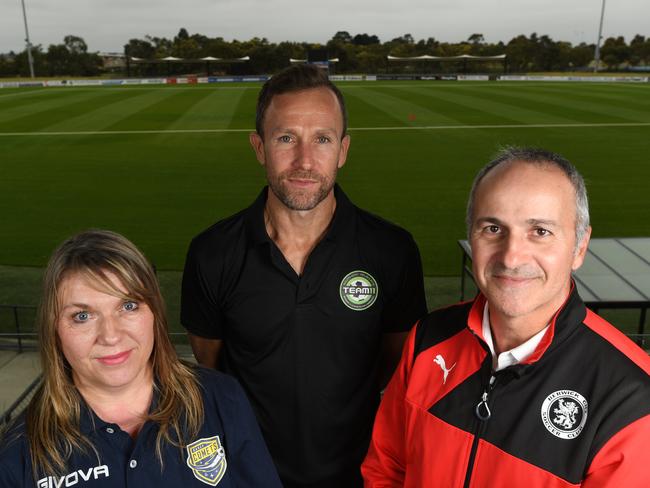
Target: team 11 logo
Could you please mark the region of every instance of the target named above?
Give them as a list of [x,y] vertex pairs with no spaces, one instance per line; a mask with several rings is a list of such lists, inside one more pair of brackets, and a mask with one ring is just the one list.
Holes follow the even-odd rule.
[[366,310],[374,304],[377,298],[379,292],[377,282],[373,276],[364,271],[357,270],[349,273],[342,279],[339,289],[340,297],[343,303],[349,308],[356,311]]

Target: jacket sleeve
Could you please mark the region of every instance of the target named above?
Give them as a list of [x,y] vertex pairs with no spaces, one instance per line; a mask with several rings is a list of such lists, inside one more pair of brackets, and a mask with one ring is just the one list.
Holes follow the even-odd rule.
[[646,488],[650,486],[650,472],[647,468],[647,449],[650,436],[650,414],[630,424],[613,436],[600,450],[593,459],[582,484],[582,488]]
[[411,331],[405,343],[400,362],[384,393],[374,424],[369,450],[361,468],[365,488],[379,488],[400,487],[404,485],[406,461],[406,413],[405,398],[413,357],[416,326]]

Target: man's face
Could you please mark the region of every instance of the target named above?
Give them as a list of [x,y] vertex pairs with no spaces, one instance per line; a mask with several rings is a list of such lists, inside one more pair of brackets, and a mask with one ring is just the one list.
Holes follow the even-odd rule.
[[263,126],[264,140],[256,133],[250,134],[250,140],[259,161],[266,169],[267,179],[272,192],[288,209],[304,211],[313,209],[330,194],[334,185],[337,171],[345,162],[349,145],[349,136],[341,137],[343,128],[342,113],[335,94],[327,88],[315,88],[278,95],[273,98],[265,114]]
[[570,273],[582,264],[586,250],[590,231],[576,249],[575,227],[576,217],[575,191],[570,181],[560,169],[553,166],[516,162],[508,162],[498,166],[485,176],[477,188],[470,232],[474,275],[480,289],[487,297],[492,318],[495,314],[506,320],[516,318],[528,317],[533,321],[548,321],[562,305],[570,290]]

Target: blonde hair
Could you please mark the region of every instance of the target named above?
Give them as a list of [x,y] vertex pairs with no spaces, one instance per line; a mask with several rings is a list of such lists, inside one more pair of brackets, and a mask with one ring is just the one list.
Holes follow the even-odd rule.
[[[26,414],[26,428],[34,475],[64,472],[68,460],[75,451],[97,451],[89,440],[80,432],[80,418],[82,399],[73,382],[70,366],[62,353],[56,327],[60,312],[60,288],[64,278],[78,273],[110,294],[123,298],[143,301],[149,306],[154,317],[154,342],[151,361],[158,398],[155,409],[146,418],[159,425],[156,443],[156,456],[163,467],[162,451],[165,442],[183,448],[189,439],[196,436],[203,422],[204,415],[203,402],[198,382],[193,367],[179,359],[169,337],[165,306],[153,268],[141,252],[126,238],[116,233],[103,230],[90,230],[78,234],[66,240],[53,253],[44,274],[42,298],[37,315],[37,320],[43,381],[29,405]],[[112,283],[106,273],[115,275],[125,289],[127,296]]]

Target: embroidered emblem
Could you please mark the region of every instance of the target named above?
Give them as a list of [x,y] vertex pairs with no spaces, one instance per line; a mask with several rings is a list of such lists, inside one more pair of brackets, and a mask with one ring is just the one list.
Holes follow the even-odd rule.
[[187,450],[188,455],[186,460],[188,467],[192,470],[195,477],[202,482],[212,486],[216,486],[224,476],[227,466],[225,451],[221,444],[219,436],[200,439],[188,445]]
[[443,372],[443,384],[446,384],[446,380],[448,376],[448,375],[455,366],[456,364],[455,362],[448,370],[446,366],[445,360],[442,355],[438,354],[434,359],[434,363],[438,364],[442,370]]
[[360,311],[365,310],[372,306],[376,300],[378,295],[378,286],[376,280],[368,273],[364,271],[353,271],[345,276],[340,284],[340,296],[343,303],[349,308],[356,311]]
[[542,405],[541,410],[541,416],[543,424],[550,433],[562,439],[574,439],[580,434],[584,427],[587,419],[588,411],[588,402],[580,393],[570,390],[558,390],[547,396]]

